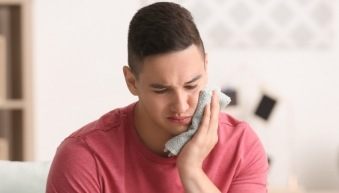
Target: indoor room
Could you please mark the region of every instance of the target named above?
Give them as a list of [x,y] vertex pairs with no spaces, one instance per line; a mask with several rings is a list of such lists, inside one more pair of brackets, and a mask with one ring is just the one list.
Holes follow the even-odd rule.
[[[191,12],[201,36],[208,59],[208,83],[215,86],[232,99],[229,105],[221,111],[248,123],[262,144],[268,159],[268,169],[267,184],[269,193],[339,193],[339,127],[337,122],[339,111],[339,1],[328,0],[178,0],[173,2],[180,4]],[[0,0],[0,177],[0,193],[17,192],[45,192],[47,177],[51,163],[59,146],[65,138],[84,126],[116,108],[124,107],[137,101],[138,97],[131,94],[126,84],[122,67],[128,65],[128,50],[127,45],[129,24],[133,16],[140,8],[160,1],[144,0],[117,1],[65,0]]]

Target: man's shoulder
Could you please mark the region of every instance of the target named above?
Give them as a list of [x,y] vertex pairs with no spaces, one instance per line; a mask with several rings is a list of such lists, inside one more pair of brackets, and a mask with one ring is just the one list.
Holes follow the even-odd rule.
[[246,122],[238,119],[226,113],[222,112],[219,117],[219,127],[221,136],[224,136],[226,140],[230,138],[236,138],[240,140],[242,138],[249,138],[252,140],[257,140],[257,136],[255,132],[251,126]]
[[131,111],[133,110],[134,104],[131,104],[125,107],[117,108],[116,108],[104,114],[99,118],[96,120],[89,123],[72,133],[69,137],[86,137],[92,134],[94,134],[100,132],[106,132],[118,128],[125,122],[130,120]]
[[238,119],[227,113],[223,112],[222,111],[219,115],[219,126],[227,129],[231,129],[240,128],[244,129],[250,126],[244,121]]
[[[86,160],[93,161],[94,157],[101,156],[105,157],[107,154],[102,152],[106,152],[110,151],[113,155],[115,151],[120,151],[121,146],[124,144],[123,141],[127,131],[131,124],[130,120],[132,114],[133,106],[126,106],[128,107],[118,108],[113,110],[105,114],[98,119],[88,124],[77,130],[73,133],[64,139],[59,146],[57,152],[57,156],[59,160],[68,159],[69,163],[75,164],[72,159],[75,155],[82,158],[87,156]],[[77,159],[73,159],[75,160],[80,161]]]

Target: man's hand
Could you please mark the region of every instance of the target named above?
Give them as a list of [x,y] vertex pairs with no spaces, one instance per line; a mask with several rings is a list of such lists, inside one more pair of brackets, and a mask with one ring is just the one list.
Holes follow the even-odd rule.
[[179,172],[180,177],[186,192],[188,193],[192,192],[196,193],[201,192],[220,192],[217,188],[207,176],[204,172],[202,168],[203,162],[218,141],[218,123],[220,107],[219,106],[219,97],[214,90],[211,101],[211,104],[206,105],[203,117],[199,127],[197,131],[190,141],[188,141],[183,148],[178,156],[177,161],[177,165]]

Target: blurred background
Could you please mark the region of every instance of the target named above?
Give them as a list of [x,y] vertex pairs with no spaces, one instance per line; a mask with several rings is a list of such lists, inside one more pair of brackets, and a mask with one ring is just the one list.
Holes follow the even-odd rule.
[[[209,60],[209,82],[219,86],[233,98],[234,104],[228,107],[227,112],[250,123],[260,138],[270,158],[269,185],[275,187],[295,187],[306,190],[339,190],[339,43],[338,0],[184,0],[177,1],[192,12],[205,44]],[[124,106],[136,100],[128,91],[123,80],[122,66],[127,64],[127,33],[129,21],[138,8],[156,1],[139,0],[121,1],[60,0],[56,1],[48,0],[12,1],[8,0],[0,6],[0,151],[2,159],[47,161],[52,159],[57,147],[64,138],[80,127],[114,108]]]

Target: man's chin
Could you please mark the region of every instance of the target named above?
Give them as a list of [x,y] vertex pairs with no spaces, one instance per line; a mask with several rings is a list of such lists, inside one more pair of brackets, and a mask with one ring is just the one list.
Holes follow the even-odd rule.
[[180,134],[186,131],[187,131],[188,127],[188,125],[179,125],[181,126],[176,126],[171,129],[173,135],[175,136]]

